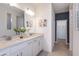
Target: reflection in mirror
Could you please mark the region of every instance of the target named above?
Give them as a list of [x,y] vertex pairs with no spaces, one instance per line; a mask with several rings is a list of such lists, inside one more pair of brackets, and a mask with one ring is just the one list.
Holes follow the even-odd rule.
[[11,30],[11,23],[12,25],[11,21],[12,23],[12,18],[10,13],[7,13],[7,29],[10,30]]
[[[7,3],[0,3],[0,37],[5,36],[3,35],[7,35],[10,36],[8,35],[12,36],[16,35],[16,34],[13,29],[20,26],[24,26],[24,11],[20,9],[16,8],[18,7],[11,6]],[[17,17],[18,19],[19,20],[16,19]],[[17,24],[18,22],[18,26]],[[16,20],[17,20],[17,21],[16,22]]]
[[24,15],[23,14],[19,16],[16,16],[16,26],[17,28],[24,27]]

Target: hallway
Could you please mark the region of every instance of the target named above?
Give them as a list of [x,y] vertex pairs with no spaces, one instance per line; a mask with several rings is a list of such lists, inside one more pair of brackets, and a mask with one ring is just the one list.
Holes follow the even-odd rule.
[[41,52],[39,56],[71,56],[71,53],[69,52],[69,48],[66,44],[65,40],[61,39],[60,40],[56,40],[58,41],[56,42],[52,53],[48,53],[44,51]]
[[52,53],[49,53],[49,56],[70,56],[69,49],[67,45],[64,43],[66,43],[65,40],[61,39],[60,40],[56,40],[58,41],[56,42]]

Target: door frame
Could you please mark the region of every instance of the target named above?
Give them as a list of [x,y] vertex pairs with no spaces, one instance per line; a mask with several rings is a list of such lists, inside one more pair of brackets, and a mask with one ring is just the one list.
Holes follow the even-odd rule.
[[[67,44],[69,44],[69,19],[64,19],[62,20],[67,20]],[[55,43],[57,39],[57,20],[55,18]]]

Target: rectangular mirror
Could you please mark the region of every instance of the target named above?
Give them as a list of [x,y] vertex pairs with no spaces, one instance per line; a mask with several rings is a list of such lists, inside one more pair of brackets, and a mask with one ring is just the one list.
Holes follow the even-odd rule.
[[11,35],[10,36],[16,35],[16,31],[15,33],[14,28],[19,27],[25,26],[24,25],[24,11],[20,9],[16,8],[18,7],[11,6],[7,3],[0,3],[0,37],[1,37],[5,35],[9,35],[7,36]]

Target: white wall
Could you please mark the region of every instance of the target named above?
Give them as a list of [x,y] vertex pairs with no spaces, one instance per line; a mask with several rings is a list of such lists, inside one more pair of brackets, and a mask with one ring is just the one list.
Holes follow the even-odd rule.
[[69,46],[69,50],[72,51],[73,49],[73,6],[74,5],[70,4],[69,9],[69,28],[70,26],[69,31],[69,43],[70,41]]
[[[52,51],[54,45],[55,35],[55,21],[54,12],[52,6],[53,8],[52,4],[46,3],[47,4],[42,4],[37,7],[36,12],[36,25],[37,23],[36,28],[36,32],[40,33],[44,33],[44,39],[45,37],[44,42],[44,50],[50,52]],[[47,27],[45,27],[43,28],[39,26],[39,21],[42,19],[47,19]]]
[[[0,4],[0,36],[7,35],[15,35],[15,32],[13,30],[16,26],[16,16],[20,14],[15,10],[12,9],[9,5],[5,4]],[[11,13],[12,17],[12,29],[11,30],[7,30],[7,13]]]
[[[73,4],[73,55],[79,56],[79,32],[77,28],[77,14],[79,11],[79,4]],[[77,11],[78,11],[78,12],[77,13]],[[79,17],[79,16],[78,15],[78,17]]]
[[[71,45],[70,49],[72,50],[74,56],[79,56],[79,32],[76,25],[77,25],[77,14],[79,11],[79,4],[76,4],[76,3],[72,5],[71,13],[70,16],[71,16],[70,19],[70,47]],[[78,11],[78,12],[77,13],[77,11]],[[72,17],[72,18],[71,19],[71,17]]]
[[55,40],[55,13],[54,8],[52,3],[52,15],[51,18],[52,16],[51,23],[52,21],[51,26],[51,32],[52,42],[51,47],[52,45],[52,51],[54,46]]

